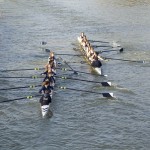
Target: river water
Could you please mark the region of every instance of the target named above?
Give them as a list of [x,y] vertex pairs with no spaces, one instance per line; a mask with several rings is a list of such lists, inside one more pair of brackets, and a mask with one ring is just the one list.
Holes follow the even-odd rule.
[[[111,81],[114,87],[103,87],[99,84],[57,79],[58,86],[65,86],[85,90],[100,92],[113,92],[116,98],[112,99],[103,98],[102,95],[80,92],[64,90],[55,90],[54,96],[51,106],[52,116],[44,120],[41,116],[40,107],[38,102],[39,98],[27,99],[0,104],[0,150],[6,150],[10,149],[15,150],[40,150],[96,150],[150,150],[150,144],[149,142],[150,136],[150,66],[148,62],[150,61],[150,0],[108,0],[52,0],[0,0],[0,70],[30,68],[43,67],[47,61],[49,53],[43,51],[46,47],[57,53],[81,54],[79,51],[74,51],[73,48],[77,48],[77,36],[84,31],[88,38],[92,40],[97,40],[110,42],[114,41],[118,41],[124,49],[124,53],[112,52],[102,53],[101,56],[120,59],[137,60],[145,60],[147,63],[135,63],[131,62],[110,60],[103,63],[103,73],[108,75],[108,77],[100,77],[93,73],[88,64],[72,63],[83,61],[82,57],[60,56],[69,63],[72,68],[86,72],[91,72],[91,75],[83,74],[75,75],[71,75],[71,72],[64,72],[69,75],[81,79],[85,79],[96,81]],[[42,79],[14,78],[0,78],[0,84],[1,88],[5,88],[23,86],[34,84],[41,84]],[[0,101],[13,99],[37,94],[39,88],[33,89],[21,89],[0,91]],[[28,76],[40,74],[43,71],[39,71],[27,70],[29,71],[0,72],[0,77],[15,76]],[[42,40],[48,43],[45,45],[41,44]],[[106,48],[94,48],[98,51]],[[92,43],[95,45],[99,45],[103,43]],[[60,70],[58,74],[64,74]]]

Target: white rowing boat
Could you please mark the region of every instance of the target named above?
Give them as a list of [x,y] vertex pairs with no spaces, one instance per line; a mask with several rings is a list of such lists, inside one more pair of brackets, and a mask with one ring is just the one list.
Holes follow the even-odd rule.
[[91,63],[88,58],[86,52],[86,47],[82,46],[81,41],[82,43],[82,41],[81,37],[78,37],[77,39],[81,47],[81,52],[83,53],[84,57],[86,60],[90,65],[93,69],[93,71],[94,69],[96,73],[97,72],[100,76],[102,73],[101,67],[93,67],[91,64]]

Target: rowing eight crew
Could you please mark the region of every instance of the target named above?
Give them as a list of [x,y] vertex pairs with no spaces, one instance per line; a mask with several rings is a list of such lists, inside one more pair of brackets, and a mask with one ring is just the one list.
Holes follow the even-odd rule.
[[45,71],[40,75],[45,75],[45,78],[43,80],[42,87],[39,91],[39,93],[42,93],[42,97],[40,99],[41,106],[45,105],[49,105],[49,103],[51,103],[52,96],[53,92],[53,88],[55,84],[55,79],[54,75],[56,75],[56,62],[55,57],[53,52],[50,52],[49,59],[48,57],[48,62],[45,66]]
[[93,48],[90,44],[87,38],[84,34],[84,32],[82,32],[80,37],[81,41],[80,43],[81,45],[84,49],[88,58],[91,63],[92,66],[95,67],[101,67],[102,65],[101,61],[99,60],[104,60],[99,56],[97,55]]

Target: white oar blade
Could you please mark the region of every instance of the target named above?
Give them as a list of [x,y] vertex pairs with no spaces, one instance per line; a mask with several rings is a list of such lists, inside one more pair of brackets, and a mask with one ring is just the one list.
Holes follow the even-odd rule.
[[115,97],[113,95],[113,93],[102,93],[103,97],[111,98]]
[[111,82],[101,82],[102,86],[111,86],[112,85]]

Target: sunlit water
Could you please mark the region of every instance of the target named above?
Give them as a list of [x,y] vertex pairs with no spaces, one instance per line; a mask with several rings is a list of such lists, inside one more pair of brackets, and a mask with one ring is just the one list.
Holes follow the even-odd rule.
[[[144,64],[131,62],[110,60],[103,63],[103,73],[109,76],[106,78],[96,76],[87,64],[74,63],[70,63],[71,67],[77,70],[91,73],[91,75],[82,74],[78,75],[71,75],[71,72],[64,72],[58,71],[59,75],[65,73],[76,78],[97,81],[112,81],[113,87],[107,88],[103,87],[99,84],[82,82],[69,80],[57,80],[57,85],[70,87],[85,90],[92,90],[98,92],[113,92],[116,98],[111,100],[104,98],[100,95],[66,90],[55,90],[51,106],[51,110],[53,114],[51,118],[43,119],[40,111],[39,98],[28,99],[0,104],[0,149],[3,150],[13,149],[11,150],[24,149],[29,150],[33,149],[42,150],[71,150],[81,149],[92,150],[98,150],[102,149],[119,150],[123,149],[148,150],[150,147],[149,141],[150,137],[150,93],[150,64],[148,63],[150,60],[150,16],[150,4],[149,0],[106,0],[89,0],[85,1],[57,0],[29,0],[31,1],[23,0],[0,0],[0,70],[43,67],[47,61],[48,53],[43,50],[46,48],[50,49],[57,53],[81,54],[79,51],[74,51],[73,48],[78,46],[77,41],[77,36],[84,30],[89,40],[97,40],[110,42],[117,41],[124,47],[124,53],[110,52],[100,54],[105,57],[133,60],[146,60]],[[33,89],[23,89],[0,91],[0,101],[13,99],[37,94],[39,88]],[[1,89],[5,88],[23,86],[34,84],[41,84],[42,79],[21,79],[17,78],[13,79],[4,78],[0,78]],[[15,76],[28,76],[41,74],[42,70],[38,71],[27,70],[29,71],[11,72],[0,72],[0,77]],[[78,62],[83,61],[83,57],[60,56],[65,60],[69,62]],[[41,45],[42,40],[48,43],[45,45]],[[95,50],[102,50],[108,48],[96,48]],[[93,45],[99,45],[102,43],[93,43]]]

